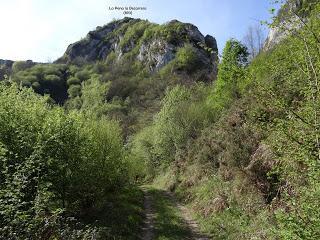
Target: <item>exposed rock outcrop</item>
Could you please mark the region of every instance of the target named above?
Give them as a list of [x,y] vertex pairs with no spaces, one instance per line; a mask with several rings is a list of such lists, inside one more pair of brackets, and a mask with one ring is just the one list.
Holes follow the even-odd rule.
[[313,5],[319,0],[288,0],[281,8],[278,13],[274,25],[270,30],[264,46],[264,50],[269,50],[278,44],[295,30],[299,29],[303,25],[302,21],[307,21],[309,13]]
[[119,62],[129,56],[132,59],[139,61],[152,72],[157,71],[175,59],[178,49],[183,47],[187,44],[191,44],[194,48],[201,63],[201,68],[205,69],[208,75],[211,75],[211,79],[214,79],[217,73],[218,53],[217,44],[215,38],[209,35],[203,36],[196,26],[186,23],[182,23],[176,20],[171,21],[163,25],[157,25],[141,19],[123,18],[125,19],[114,21],[102,27],[97,27],[96,30],[89,32],[85,38],[77,42],[70,45],[63,56],[55,62],[62,63],[68,63],[105,61],[112,55],[115,62]]

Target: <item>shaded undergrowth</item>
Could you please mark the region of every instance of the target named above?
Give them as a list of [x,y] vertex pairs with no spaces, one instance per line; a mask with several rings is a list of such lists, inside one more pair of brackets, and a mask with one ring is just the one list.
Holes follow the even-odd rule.
[[140,230],[143,220],[143,193],[139,188],[132,186],[133,187],[127,188],[116,194],[111,194],[108,197],[108,201],[105,201],[101,206],[97,206],[96,210],[88,212],[83,218],[86,223],[95,225],[101,229],[103,229],[101,239],[115,239],[119,240],[123,239],[130,240],[134,240],[139,239]]

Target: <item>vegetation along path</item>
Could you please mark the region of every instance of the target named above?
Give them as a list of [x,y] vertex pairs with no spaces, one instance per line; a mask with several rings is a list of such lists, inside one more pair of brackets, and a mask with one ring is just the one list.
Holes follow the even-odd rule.
[[163,240],[167,239],[178,240],[184,239],[191,240],[209,240],[211,238],[202,234],[199,229],[198,225],[192,218],[187,208],[177,202],[173,194],[173,193],[163,190],[151,187],[152,186],[144,186],[142,189],[144,193],[144,197],[145,219],[142,234],[142,240]]

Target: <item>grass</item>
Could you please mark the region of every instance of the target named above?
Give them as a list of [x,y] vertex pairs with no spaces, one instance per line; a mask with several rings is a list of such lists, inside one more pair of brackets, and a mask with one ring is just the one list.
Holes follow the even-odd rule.
[[132,187],[125,189],[120,192],[115,193],[108,196],[106,201],[100,206],[95,209],[97,210],[89,212],[84,218],[86,223],[91,224],[100,228],[104,228],[102,239],[133,240],[139,239],[142,223],[143,225],[143,192],[139,188],[132,186]]
[[152,187],[148,187],[148,192],[153,200],[153,206],[155,213],[155,240],[172,240],[191,239],[191,233],[189,228],[182,217],[180,211],[177,207],[174,201],[168,194],[166,191]]
[[[232,240],[239,239],[273,239],[271,236],[274,227],[270,223],[270,217],[264,203],[263,198],[255,188],[242,174],[234,171],[235,179],[228,181],[224,181],[220,175],[213,175],[208,178],[196,181],[190,186],[185,183],[193,177],[186,175],[181,184],[177,186],[176,191],[177,196],[187,202],[187,207],[191,210],[192,218],[196,220],[199,225],[200,230],[210,236],[214,236],[214,239],[220,240],[228,239]],[[191,174],[195,175],[196,169],[192,168]]]

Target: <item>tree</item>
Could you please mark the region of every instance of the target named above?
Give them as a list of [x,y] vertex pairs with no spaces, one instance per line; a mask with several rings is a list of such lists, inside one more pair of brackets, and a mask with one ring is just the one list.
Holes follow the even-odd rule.
[[248,62],[248,54],[247,47],[242,44],[242,43],[235,39],[230,39],[226,44],[225,48],[224,48],[221,62],[219,65],[218,77],[214,85],[213,93],[208,97],[208,102],[211,106],[215,115],[219,115],[221,111],[231,103],[235,99],[240,97],[241,91],[244,87],[244,79]]
[[175,66],[179,69],[186,70],[187,72],[191,72],[198,68],[199,68],[199,59],[197,55],[196,49],[190,44],[188,44],[182,48],[178,49],[176,56],[177,66]]
[[269,52],[256,59],[252,65],[259,65],[260,70],[255,70],[253,77],[256,78],[255,96],[259,101],[255,104],[259,110],[255,113],[257,120],[261,125],[261,129],[266,129],[268,138],[266,142],[272,147],[274,153],[277,157],[277,163],[273,170],[281,180],[281,185],[278,189],[278,195],[281,200],[281,205],[275,214],[279,231],[279,239],[318,239],[320,235],[320,213],[319,209],[320,189],[320,146],[319,142],[320,130],[319,126],[320,118],[320,90],[319,86],[320,58],[319,52],[320,46],[319,36],[320,26],[319,16],[320,4],[314,6],[311,1],[289,1],[280,12],[271,27],[278,27],[281,31],[285,32],[287,36]]
[[95,114],[100,115],[102,114],[104,107],[105,102],[106,104],[106,95],[108,91],[110,85],[110,81],[109,83],[102,83],[100,80],[100,76],[97,74],[93,74],[90,79],[82,83],[82,94],[81,98],[83,103],[82,106],[82,110],[85,111],[89,111]]
[[[0,235],[0,239],[84,239],[81,231],[76,233],[77,237],[67,236],[69,227],[61,212],[66,211],[69,216],[86,211],[97,203],[105,200],[107,192],[115,191],[128,183],[127,165],[124,159],[124,152],[120,128],[117,122],[104,119],[100,120],[94,117],[77,112],[67,113],[58,106],[54,107],[47,104],[47,97],[43,97],[34,93],[31,89],[19,87],[15,83],[10,86],[0,83]],[[85,233],[89,233],[85,228]]]
[[249,56],[250,59],[254,59],[261,51],[263,48],[263,47],[266,37],[265,33],[261,25],[259,24],[255,24],[257,25],[253,25],[249,26],[245,35],[243,41],[246,47],[248,48]]
[[26,61],[18,61],[13,63],[12,68],[12,73],[14,74],[20,71],[26,70],[26,69],[30,68],[36,64],[34,63],[30,60]]
[[81,95],[81,85],[71,85],[68,90],[68,93],[70,98],[74,98]]

